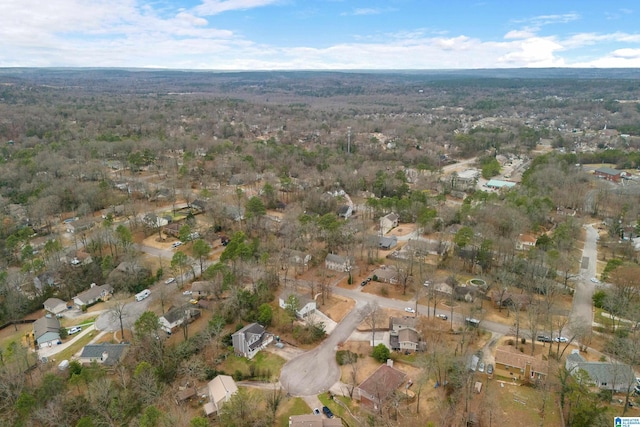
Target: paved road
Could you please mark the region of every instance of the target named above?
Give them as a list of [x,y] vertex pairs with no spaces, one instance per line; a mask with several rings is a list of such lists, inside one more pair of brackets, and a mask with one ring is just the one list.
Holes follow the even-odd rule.
[[281,371],[280,382],[290,395],[297,396],[305,396],[316,395],[326,391],[340,379],[340,370],[335,360],[335,352],[338,344],[345,341],[362,320],[362,309],[366,303],[357,302],[353,309],[338,325],[327,339],[314,349],[295,358],[286,363]]
[[571,323],[576,324],[584,323],[591,325],[593,321],[592,298],[596,285],[590,279],[596,277],[597,249],[598,232],[591,224],[586,227],[586,236],[581,263],[580,279],[576,281],[571,316]]
[[[147,309],[154,296],[153,291],[149,297],[141,301],[134,301],[127,303],[124,308],[123,325],[125,329],[130,329],[136,321]],[[101,331],[108,331],[112,332],[120,329],[120,322],[118,318],[113,318],[109,310],[106,310],[99,315],[95,322],[95,328]]]

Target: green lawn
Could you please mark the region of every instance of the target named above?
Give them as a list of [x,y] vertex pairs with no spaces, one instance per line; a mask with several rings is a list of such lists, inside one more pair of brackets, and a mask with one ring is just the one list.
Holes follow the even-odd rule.
[[288,427],[289,423],[289,417],[295,415],[310,414],[312,411],[306,403],[302,398],[297,397],[295,398],[290,398],[282,404],[279,411],[280,415],[278,415],[276,425],[279,427]]
[[80,338],[67,348],[54,356],[56,361],[70,360],[73,355],[79,351],[86,345],[96,336],[98,332],[94,330],[88,333]]
[[[358,425],[357,421],[347,412],[343,406],[338,404],[331,399],[329,397],[327,393],[323,393],[317,396],[323,405],[323,406],[327,406],[332,411],[335,416],[348,421],[350,425]],[[338,399],[353,412],[355,410],[351,405],[351,401],[348,397],[340,396],[335,396],[334,399]]]
[[260,352],[251,360],[241,357],[233,355],[229,355],[225,361],[218,368],[229,375],[233,375],[237,371],[241,372],[243,376],[248,378],[251,373],[252,368],[256,374],[260,372],[264,375],[268,372],[270,379],[278,378],[282,367],[286,361],[280,357],[270,353],[263,351]]

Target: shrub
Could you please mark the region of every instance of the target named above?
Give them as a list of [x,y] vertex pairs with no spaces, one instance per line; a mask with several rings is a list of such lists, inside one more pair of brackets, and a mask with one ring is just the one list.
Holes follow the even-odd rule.
[[390,351],[384,344],[380,343],[373,349],[372,353],[372,357],[379,362],[383,363],[384,362],[390,357]]
[[358,358],[358,354],[354,353],[349,350],[338,350],[336,353],[336,361],[340,366],[355,362]]

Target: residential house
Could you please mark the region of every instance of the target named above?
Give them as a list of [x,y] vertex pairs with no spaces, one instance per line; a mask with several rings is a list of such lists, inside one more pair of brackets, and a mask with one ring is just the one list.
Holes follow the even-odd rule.
[[516,186],[516,183],[513,182],[494,179],[490,179],[484,186],[492,189],[498,190],[512,188]]
[[118,344],[102,343],[100,344],[89,344],[84,347],[79,357],[80,363],[87,364],[95,362],[102,365],[109,366],[114,366],[123,358],[126,351],[130,346],[127,344]]
[[389,250],[395,248],[397,245],[397,236],[393,235],[394,236],[381,236],[378,241],[378,247],[381,249],[385,250]]
[[60,299],[51,297],[47,299],[44,303],[44,309],[52,314],[57,315],[67,310],[67,306],[66,302]]
[[190,207],[195,211],[194,214],[200,213],[204,213],[206,210],[207,205],[206,201],[199,199],[197,199],[190,203]]
[[327,418],[321,415],[306,414],[304,415],[295,415],[289,417],[289,427],[343,427],[342,419],[335,417],[331,418]]
[[441,256],[446,252],[447,252],[450,246],[449,242],[442,240],[426,240],[410,239],[401,250],[394,251],[393,254],[388,256],[390,258],[405,259],[409,259],[412,257],[424,257],[430,255],[436,255]]
[[530,234],[520,234],[517,239],[516,242],[516,249],[521,251],[528,250],[535,247],[537,241],[536,237]]
[[470,303],[474,301],[481,293],[476,286],[455,286],[453,289],[454,298],[458,301],[465,301]]
[[295,298],[297,305],[296,316],[300,318],[304,318],[310,314],[315,312],[317,305],[315,300],[306,295],[302,295],[297,293],[290,290],[286,290],[281,293],[279,300],[279,305],[282,309],[286,309],[291,297]]
[[625,393],[634,388],[636,384],[636,376],[632,367],[623,363],[607,362],[589,362],[580,355],[578,350],[573,350],[571,354],[566,357],[565,367],[572,375],[576,376],[581,371],[588,374],[590,384],[602,390],[610,390],[617,393],[621,391]]
[[421,341],[420,335],[414,328],[404,328],[396,332],[390,330],[390,346],[392,350],[399,351],[415,351],[422,350],[425,343]]
[[273,336],[267,332],[263,326],[256,323],[251,323],[233,334],[232,335],[232,341],[235,354],[241,356],[251,359],[262,349],[266,347],[273,339]]
[[305,270],[308,266],[309,262],[310,262],[312,257],[310,254],[296,250],[290,249],[285,252],[285,261],[287,265],[293,267],[297,269]]
[[379,268],[375,269],[372,274],[372,277],[375,277],[376,280],[380,282],[392,284],[397,284],[399,281],[399,276],[398,271],[396,267],[383,265]]
[[379,221],[379,225],[381,234],[387,234],[391,230],[399,225],[399,215],[393,212],[381,217]]
[[337,212],[338,216],[342,218],[347,219],[351,217],[353,213],[353,207],[349,205],[343,205],[339,207]]
[[160,328],[169,333],[172,333],[174,329],[186,323],[191,323],[201,315],[201,311],[186,304],[185,306],[177,307],[170,310],[159,318]]
[[325,261],[325,267],[328,269],[341,272],[346,272],[351,270],[354,265],[354,260],[350,257],[345,257],[335,254],[327,254]]
[[34,287],[40,292],[44,292],[46,287],[55,287],[59,283],[56,276],[54,273],[48,272],[44,272],[38,275],[33,278]]
[[45,316],[37,320],[33,324],[33,331],[34,339],[39,348],[46,346],[52,347],[50,346],[60,343],[60,329],[61,325],[59,320],[57,317],[50,315],[45,315]]
[[516,380],[531,381],[538,381],[545,380],[548,373],[548,362],[544,361],[540,358],[523,353],[513,346],[501,346],[496,349],[495,356],[495,374]]
[[95,303],[99,301],[106,301],[111,295],[113,291],[113,287],[108,284],[101,285],[99,286],[94,283],[92,283],[89,289],[77,295],[73,299],[74,303],[76,307],[81,309],[83,306],[87,306]]
[[610,181],[615,182],[619,182],[622,178],[622,171],[607,167],[597,168],[594,172],[594,176]]
[[178,238],[180,229],[183,224],[180,220],[180,222],[173,222],[168,224],[164,226],[163,232],[167,235],[176,238]]
[[526,310],[530,304],[532,300],[531,296],[527,294],[519,293],[514,293],[506,291],[499,291],[495,290],[491,292],[491,298],[493,302],[495,307],[500,308],[504,308],[517,307],[521,310]]
[[357,387],[354,393],[354,398],[359,401],[363,407],[373,410],[379,410],[384,403],[393,396],[396,391],[405,381],[407,377],[405,373],[393,367],[393,363],[390,359],[387,364],[381,366],[375,371]]
[[410,328],[416,330],[417,320],[414,316],[406,316],[402,317],[389,317],[389,330],[392,332],[398,332],[403,329]]
[[88,230],[92,228],[96,224],[96,220],[91,217],[82,218],[77,220],[66,223],[66,231],[69,233],[80,233]]
[[204,410],[207,415],[218,414],[223,405],[230,400],[232,396],[238,392],[238,388],[232,377],[227,375],[219,375],[209,382],[207,386],[209,398],[209,402],[204,405]]
[[196,281],[192,283],[191,289],[192,295],[196,296],[205,297],[209,296],[212,292],[213,288],[213,283],[209,281]]

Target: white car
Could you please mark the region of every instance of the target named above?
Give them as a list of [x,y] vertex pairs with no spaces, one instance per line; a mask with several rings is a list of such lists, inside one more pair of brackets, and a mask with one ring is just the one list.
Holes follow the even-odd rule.
[[594,283],[599,283],[599,280],[595,277],[593,277],[589,280]]
[[561,336],[554,338],[555,343],[556,342],[563,343],[567,343],[569,341],[568,338]]
[[176,248],[182,245],[183,243],[182,241],[178,241],[171,244],[172,248]]
[[415,313],[415,310],[414,309],[410,307],[407,307],[403,310],[405,310],[405,312],[411,313]]
[[81,331],[82,329],[82,327],[76,326],[77,327],[73,327],[68,330],[68,334],[71,335],[72,335]]
[[192,295],[192,291],[188,290],[185,290],[183,293],[184,296],[190,296]]
[[448,316],[444,314],[437,314],[436,317],[443,320],[448,320]]
[[170,284],[174,282],[175,282],[175,278],[173,277],[171,277],[165,280],[165,284],[169,285]]

